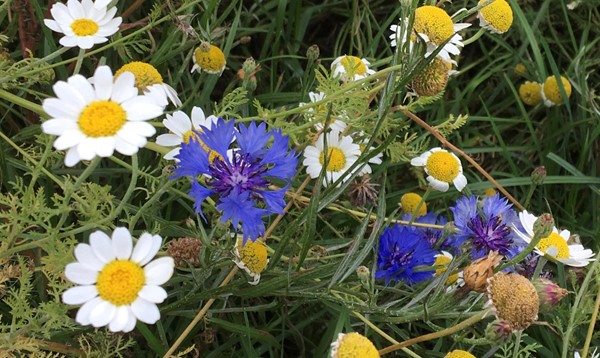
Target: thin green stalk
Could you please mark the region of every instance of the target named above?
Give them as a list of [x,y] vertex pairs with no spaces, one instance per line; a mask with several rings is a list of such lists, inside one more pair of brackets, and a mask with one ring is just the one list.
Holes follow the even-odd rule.
[[487,30],[483,29],[485,28],[480,28],[480,30],[474,35],[467,39],[463,41],[463,43],[465,46],[474,42],[478,40]]
[[82,48],[81,48],[77,57],[75,67],[72,75],[79,74],[85,55],[86,50]]
[[129,230],[132,231],[139,220],[147,208],[148,208],[158,201],[162,195],[164,193],[169,190],[171,186],[176,182],[172,180],[170,180],[160,187],[160,188],[151,198],[142,205],[133,217],[129,220]]
[[137,154],[132,155],[131,175],[131,179],[128,187],[118,206],[115,210],[112,216],[116,219],[123,209],[125,205],[129,200],[133,193],[135,189],[137,184],[137,180],[139,172],[138,159]]
[[591,317],[589,326],[585,341],[584,346],[582,353],[582,358],[587,358],[587,356],[592,338],[595,332],[595,325],[597,321],[598,315],[600,308],[600,283],[597,282],[598,290],[596,297],[595,303],[594,310]]
[[513,354],[513,358],[518,358],[518,355],[520,351],[520,345],[522,333],[522,330],[520,330],[515,333],[515,338]]
[[41,105],[27,100],[26,99],[13,94],[3,89],[0,89],[0,98],[4,99],[9,102],[13,103],[23,108],[31,111],[43,117],[47,116]]
[[536,279],[540,274],[543,268],[548,260],[543,256],[540,256],[533,275],[532,278],[532,280]]
[[[391,343],[394,344],[399,344],[399,342],[397,341],[392,337],[388,335],[374,324],[370,321],[364,316],[358,312],[354,311],[351,312],[368,326],[380,335]],[[404,347],[405,348],[401,348],[402,351],[410,356],[414,358],[420,358],[422,357],[413,352],[409,349]]]
[[521,261],[532,251],[533,251],[537,244],[541,241],[542,237],[539,235],[535,234],[531,241],[530,242],[525,249],[512,259],[504,264],[499,266],[495,269],[495,272],[499,272],[506,268],[511,266]]

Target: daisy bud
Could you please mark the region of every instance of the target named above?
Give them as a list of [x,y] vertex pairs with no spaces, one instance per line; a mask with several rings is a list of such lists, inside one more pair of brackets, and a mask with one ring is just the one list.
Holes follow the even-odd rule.
[[449,74],[452,68],[452,64],[438,57],[437,57],[414,77],[412,83],[412,90],[420,96],[433,96],[443,92],[449,79]]
[[544,213],[538,217],[535,221],[533,225],[533,230],[535,237],[539,237],[544,238],[548,237],[552,233],[554,226],[554,221],[552,215],[548,213]]
[[528,70],[526,66],[522,63],[517,63],[519,64],[515,65],[514,70],[515,75],[522,77],[526,74],[527,74]]
[[240,39],[240,44],[244,45],[250,43],[252,39],[251,36],[242,36]]
[[569,292],[565,289],[562,288],[552,281],[544,278],[538,278],[533,281],[533,283],[538,293],[540,304],[540,312],[548,312],[557,306],[560,302]]
[[499,344],[503,344],[509,340],[513,333],[511,325],[505,320],[496,320],[487,325],[485,333],[485,337],[489,340]]
[[363,285],[367,285],[370,279],[370,269],[365,266],[359,266],[356,271],[357,274],[360,280]]
[[546,177],[547,174],[544,166],[540,166],[535,168],[531,175],[531,180],[534,185],[541,185]]
[[310,61],[315,61],[319,58],[320,54],[320,49],[317,44],[313,44],[307,49],[306,56]]
[[475,261],[464,269],[463,274],[463,278],[467,287],[477,292],[485,292],[488,284],[487,280],[494,275],[494,269],[503,257],[502,255],[499,255],[497,251],[491,251],[488,255]]

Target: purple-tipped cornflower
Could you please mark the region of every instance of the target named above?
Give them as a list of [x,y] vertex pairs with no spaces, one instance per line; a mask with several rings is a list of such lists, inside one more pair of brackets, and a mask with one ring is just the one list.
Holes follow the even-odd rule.
[[[174,177],[191,176],[192,180],[190,194],[195,200],[194,209],[203,217],[201,204],[208,196],[217,195],[217,209],[222,212],[221,222],[231,219],[235,230],[241,225],[244,242],[248,239],[254,241],[265,233],[264,217],[271,214],[283,214],[285,205],[284,196],[296,171],[298,153],[288,150],[289,138],[282,135],[280,130],[267,131],[265,123],[257,124],[253,121],[247,125],[239,124],[237,131],[234,122],[221,119],[210,129],[202,127],[188,143],[183,143],[181,150],[177,157],[179,161]],[[200,184],[197,179],[202,174],[204,184]],[[281,189],[272,189],[270,185],[276,185]]]

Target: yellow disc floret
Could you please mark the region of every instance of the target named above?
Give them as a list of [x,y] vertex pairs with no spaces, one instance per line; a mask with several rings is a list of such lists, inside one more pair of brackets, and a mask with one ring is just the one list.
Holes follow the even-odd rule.
[[243,240],[239,239],[237,243],[237,253],[241,262],[243,263],[250,273],[259,274],[263,272],[266,267],[268,263],[268,256],[266,247],[264,243],[259,240],[253,241],[247,241],[245,245],[242,244]]
[[500,272],[491,277],[488,282],[488,296],[499,319],[507,321],[511,326],[514,331],[525,330],[531,323],[537,319],[539,308],[539,298],[535,286],[525,277],[515,273],[507,273]]
[[567,241],[565,241],[558,233],[552,232],[549,236],[542,239],[540,241],[537,245],[537,248],[544,253],[551,247],[554,247],[558,252],[555,257],[559,259],[566,259],[570,257],[570,252]]
[[414,77],[412,83],[412,88],[417,95],[422,96],[433,96],[442,92],[445,88],[449,79],[449,72],[451,69],[452,65],[439,57],[435,57],[433,61]]
[[90,137],[97,137],[114,136],[123,126],[126,122],[126,112],[118,103],[108,100],[94,101],[86,107],[79,116],[78,123],[80,130],[86,135]]
[[358,333],[353,332],[346,334],[340,334],[337,339],[332,345],[332,352],[331,356],[334,358],[375,358],[380,357],[379,353],[375,346],[369,339]]
[[400,205],[404,213],[412,213],[416,210],[418,205],[422,202],[421,206],[416,214],[417,218],[427,213],[427,207],[426,202],[423,201],[421,196],[415,193],[410,192],[403,195],[400,200]]
[[367,69],[366,64],[362,62],[360,58],[353,56],[346,55],[341,59],[340,64],[347,70],[345,71],[354,75],[364,75],[367,73]]
[[145,284],[145,274],[143,268],[138,264],[132,261],[126,260],[116,260],[107,264],[99,273],[97,278],[96,287],[100,297],[116,306],[131,304],[137,299],[138,294]]
[[515,65],[514,70],[515,75],[523,77],[521,76],[523,76],[528,73],[527,67],[522,63],[517,63],[519,64]]
[[202,70],[208,73],[215,74],[219,74],[225,69],[226,62],[224,54],[220,48],[216,46],[206,43],[202,43],[194,52],[194,63]]
[[[344,153],[340,148],[334,147],[329,147],[328,150],[328,156],[327,154],[328,161],[326,170],[330,172],[337,172],[342,171],[346,164],[346,157]],[[321,152],[319,160],[321,165],[323,165],[325,161],[324,152]]]
[[[452,258],[441,254],[436,256],[436,259],[433,266],[437,266],[435,276],[439,276],[440,275],[447,270],[447,268],[449,264],[452,260]],[[448,276],[446,281],[448,284],[452,284],[457,281],[459,277],[458,273],[456,273]]]
[[[513,20],[513,13],[511,8],[507,1],[503,0],[495,0],[479,10],[479,16],[482,21],[481,26],[486,28],[496,33],[504,33],[511,27]],[[483,3],[488,0],[480,0],[479,4]]]
[[143,89],[149,86],[156,84],[161,84],[164,82],[162,77],[155,67],[147,63],[138,61],[134,61],[123,66],[115,72],[115,78],[127,71],[133,73],[135,78],[135,86],[139,89]]
[[457,177],[460,172],[460,163],[455,156],[448,152],[443,150],[439,150],[431,153],[425,166],[429,175],[438,180],[448,183],[452,183],[455,178]]
[[415,32],[424,34],[428,36],[429,40],[437,45],[439,45],[443,43],[454,35],[454,25],[449,15],[441,8],[434,6],[422,6],[416,9],[413,29]]
[[541,93],[542,85],[536,82],[527,81],[519,87],[519,95],[522,101],[527,105],[534,106],[542,102],[542,95]]
[[476,357],[472,354],[466,351],[462,350],[455,350],[453,351],[448,353],[444,358],[474,358]]
[[[554,105],[561,104],[567,100],[563,100],[561,91],[558,84],[556,77],[552,76],[549,76],[544,83],[542,88],[542,92],[545,99],[550,102],[546,104]],[[566,95],[567,99],[570,97],[572,90],[571,84],[567,78],[561,76],[560,78]]]
[[96,34],[98,32],[99,28],[98,24],[94,21],[90,19],[85,18],[77,19],[71,23],[71,28],[75,35],[83,37],[84,36],[88,36]]

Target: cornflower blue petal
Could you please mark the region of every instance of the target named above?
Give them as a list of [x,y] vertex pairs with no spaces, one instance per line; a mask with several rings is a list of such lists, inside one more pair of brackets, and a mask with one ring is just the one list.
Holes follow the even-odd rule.
[[262,156],[265,147],[269,141],[271,134],[266,132],[266,125],[263,121],[258,127],[254,121],[251,121],[247,127],[242,123],[238,124],[239,132],[236,136],[236,138],[241,150],[245,153],[251,153],[255,158]]
[[470,197],[464,196],[456,200],[456,206],[448,208],[454,213],[454,222],[456,227],[460,229],[466,228],[469,221],[470,220],[477,215],[477,201],[475,196],[471,195]]
[[285,193],[289,187],[289,185],[279,190],[272,190],[258,191],[262,196],[266,205],[268,210],[273,213],[280,214],[284,214],[284,208],[286,204],[284,199]]
[[483,200],[482,211],[486,217],[494,215],[499,216],[504,216],[506,212],[511,212],[512,204],[509,204],[506,198],[500,200],[499,194],[495,194],[495,195],[487,197]]
[[195,180],[193,180],[191,186],[189,194],[194,198],[194,207],[197,214],[198,212],[205,221],[207,221],[202,212],[202,203],[206,198],[212,194],[212,190],[208,189],[201,185]]
[[249,238],[253,241],[264,234],[265,228],[261,218],[266,212],[266,210],[255,207],[253,201],[249,199],[249,192],[238,193],[235,189],[227,196],[221,198],[221,203],[216,207],[223,212],[222,222],[225,222],[231,218],[233,226],[237,229],[240,222],[242,227],[244,242]]
[[[441,240],[444,234],[444,230],[443,229],[415,226],[411,225],[407,227],[420,234],[424,240],[426,240],[433,248]],[[439,249],[450,252],[454,255],[459,253],[461,244],[467,238],[456,234],[451,234],[446,236],[439,246]],[[415,223],[435,225],[446,225],[448,221],[443,215],[438,215],[433,212],[426,213],[427,214],[420,216],[414,220]],[[402,217],[402,221],[411,221],[412,213],[405,213]]]
[[182,143],[181,149],[179,153],[176,157],[179,161],[178,165],[175,169],[172,179],[184,176],[190,176],[194,178],[198,175],[208,173],[208,167],[209,163],[208,154],[204,148],[196,140],[192,139],[189,143]]
[[229,147],[235,136],[235,121],[229,121],[225,122],[223,119],[219,118],[216,124],[210,129],[203,127],[203,131],[200,135],[200,139],[207,147],[221,155],[226,161],[228,157],[227,152]]
[[[433,250],[427,241],[423,239],[417,232],[406,227],[402,227],[396,224],[395,226],[386,228],[380,238],[378,255],[377,260],[377,270],[375,274],[375,279],[383,279],[386,285],[393,281],[401,281],[409,285],[413,285],[422,281],[429,279],[433,276],[434,270],[422,270],[423,268],[432,266],[435,260],[436,251]],[[414,270],[419,267],[418,271]]]

